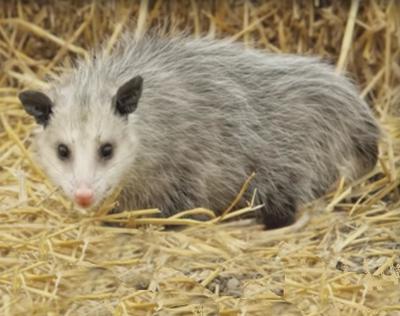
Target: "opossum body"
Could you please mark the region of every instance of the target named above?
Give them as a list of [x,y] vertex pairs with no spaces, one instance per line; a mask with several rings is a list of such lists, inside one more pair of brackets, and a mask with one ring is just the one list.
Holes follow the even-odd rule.
[[220,212],[230,204],[250,174],[257,173],[247,193],[237,207],[245,205],[257,187],[257,202],[265,205],[259,212],[259,219],[269,227],[278,227],[292,223],[297,206],[323,194],[342,175],[355,179],[376,165],[379,128],[368,107],[359,96],[353,84],[343,76],[337,75],[332,67],[315,58],[265,53],[220,40],[203,39],[146,37],[136,42],[129,36],[125,36],[112,55],[99,51],[91,61],[80,61],[74,70],[53,83],[47,92],[27,91],[21,93],[20,98],[27,112],[34,116],[40,127],[34,138],[38,160],[55,183],[63,188],[64,192],[81,206],[90,207],[99,203],[119,185],[124,184],[119,203],[121,209],[138,209],[158,207],[164,216],[195,207],[204,207]]

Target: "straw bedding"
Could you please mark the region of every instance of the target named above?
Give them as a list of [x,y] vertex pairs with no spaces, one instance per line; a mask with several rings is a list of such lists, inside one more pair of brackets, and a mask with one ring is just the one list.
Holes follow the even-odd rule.
[[[211,1],[0,1],[0,315],[276,315],[400,315],[400,204],[399,200],[400,82],[400,6],[397,1]],[[29,136],[34,124],[22,109],[16,97],[18,90],[27,87],[42,87],[46,76],[59,73],[71,66],[74,57],[87,55],[88,51],[105,40],[110,50],[124,29],[131,29],[138,37],[147,29],[158,25],[165,33],[185,29],[197,36],[204,34],[230,38],[270,51],[320,55],[336,64],[338,72],[346,70],[359,83],[361,94],[373,107],[387,133],[382,143],[379,163],[375,170],[356,183],[339,182],[325,197],[303,208],[295,225],[275,231],[265,231],[250,220],[226,221],[240,213],[252,211],[252,206],[243,210],[232,209],[225,218],[212,218],[206,223],[191,221],[183,217],[163,220],[151,218],[158,210],[145,210],[105,216],[112,205],[112,200],[95,213],[83,214],[76,210],[46,178],[31,158]],[[180,229],[164,229],[163,224],[183,225]],[[102,225],[104,221],[121,223],[123,227]],[[197,209],[190,211],[210,214],[208,210]]]

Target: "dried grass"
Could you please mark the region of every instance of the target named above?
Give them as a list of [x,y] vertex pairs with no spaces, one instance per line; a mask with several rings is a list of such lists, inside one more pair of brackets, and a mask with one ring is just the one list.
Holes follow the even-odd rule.
[[[278,313],[285,315],[400,315],[400,204],[399,200],[400,82],[400,4],[396,1],[371,0],[346,2],[334,1],[236,1],[234,5],[227,1],[50,1],[4,1],[0,3],[0,192],[0,315],[274,315]],[[201,223],[179,216],[163,220],[150,217],[159,210],[146,210],[105,215],[106,208],[94,215],[81,214],[52,186],[32,160],[29,151],[29,135],[34,123],[23,111],[15,95],[25,86],[45,87],[44,77],[71,67],[71,57],[88,56],[88,50],[107,38],[110,51],[124,29],[131,29],[139,38],[146,29],[156,25],[165,31],[187,28],[197,36],[207,34],[243,41],[248,45],[272,51],[317,54],[336,62],[338,71],[348,70],[361,87],[361,95],[369,100],[389,135],[381,144],[380,162],[375,171],[359,181],[349,184],[341,181],[333,192],[314,204],[305,207],[297,224],[280,230],[264,231],[250,220],[220,222],[238,214],[232,213],[234,204],[228,208],[224,218],[215,218],[209,210],[197,209],[182,215],[199,212],[210,216],[210,221]],[[164,223],[188,226],[181,230],[163,230]],[[110,227],[101,225],[102,221],[125,223],[127,227]],[[235,212],[252,212],[252,207]]]

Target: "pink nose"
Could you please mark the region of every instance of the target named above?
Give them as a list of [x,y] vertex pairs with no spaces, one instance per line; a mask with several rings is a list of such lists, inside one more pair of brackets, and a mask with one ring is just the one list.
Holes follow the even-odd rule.
[[85,186],[80,186],[76,191],[74,196],[75,200],[76,203],[82,207],[88,207],[93,203],[93,199],[94,195],[92,190],[89,188]]

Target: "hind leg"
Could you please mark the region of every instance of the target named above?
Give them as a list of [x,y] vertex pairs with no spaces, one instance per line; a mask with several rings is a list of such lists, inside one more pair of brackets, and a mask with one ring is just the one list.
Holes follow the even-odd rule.
[[257,216],[257,221],[263,223],[267,229],[272,229],[287,226],[295,222],[295,214],[297,207],[295,199],[289,195],[285,196],[274,196],[273,194],[260,198],[262,204],[265,206],[259,210]]
[[375,166],[377,164],[379,152],[378,151],[378,146],[376,142],[372,141],[370,142],[366,142],[362,144],[358,143],[356,143],[356,153],[357,161],[359,165],[358,175],[356,176],[359,176],[368,172],[372,170]]
[[381,132],[379,128],[375,122],[366,121],[366,125],[363,127],[365,130],[360,131],[353,136],[353,141],[355,146],[355,150],[356,164],[358,165],[356,177],[358,177],[372,170],[375,166],[378,160],[379,153],[378,144]]

